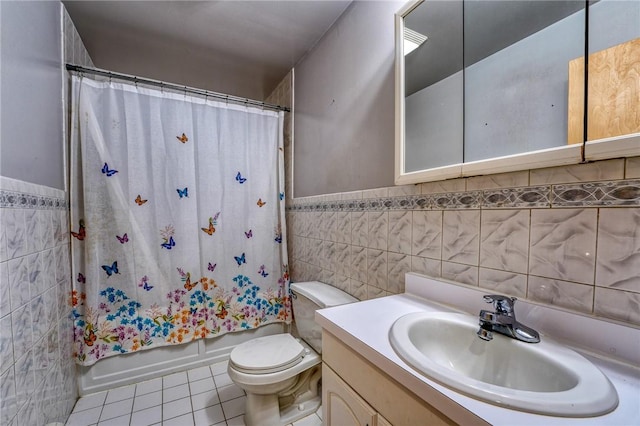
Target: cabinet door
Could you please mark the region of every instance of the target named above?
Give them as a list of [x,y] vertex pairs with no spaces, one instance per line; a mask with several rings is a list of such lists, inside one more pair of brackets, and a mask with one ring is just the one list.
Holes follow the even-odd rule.
[[376,415],[376,411],[371,407],[334,372],[327,365],[323,363],[322,369],[323,415],[323,420],[327,426],[375,426]]
[[392,426],[392,424],[378,413],[377,416],[377,422],[376,426]]

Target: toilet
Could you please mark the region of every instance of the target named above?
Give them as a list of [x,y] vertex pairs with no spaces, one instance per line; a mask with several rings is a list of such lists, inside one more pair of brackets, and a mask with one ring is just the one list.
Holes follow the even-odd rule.
[[359,301],[350,295],[334,287],[317,281],[291,284],[293,316],[301,340],[288,333],[256,338],[236,346],[231,352],[228,367],[228,374],[233,381],[247,393],[245,416],[246,426],[263,425],[283,425],[291,423],[316,411],[321,406],[321,394],[318,389],[321,376],[321,329],[314,321],[315,310],[319,309]]

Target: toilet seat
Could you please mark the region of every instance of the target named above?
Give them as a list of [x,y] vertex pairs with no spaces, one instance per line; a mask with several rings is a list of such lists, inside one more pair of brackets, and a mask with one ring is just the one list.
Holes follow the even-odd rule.
[[305,348],[290,334],[277,334],[258,338],[248,341],[237,346],[230,353],[230,363],[232,367],[238,371],[248,374],[266,374],[279,372],[290,368],[300,363],[306,352]]

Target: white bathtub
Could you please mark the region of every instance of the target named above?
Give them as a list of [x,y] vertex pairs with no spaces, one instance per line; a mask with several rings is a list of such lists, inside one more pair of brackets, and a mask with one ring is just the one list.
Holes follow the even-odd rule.
[[252,338],[287,332],[287,325],[283,323],[273,323],[255,329],[234,333],[228,333],[216,338],[203,339],[180,345],[172,345],[139,352],[106,358],[101,360],[89,367],[78,366],[78,383],[80,396],[159,377],[165,375],[227,360],[231,351],[235,346]]

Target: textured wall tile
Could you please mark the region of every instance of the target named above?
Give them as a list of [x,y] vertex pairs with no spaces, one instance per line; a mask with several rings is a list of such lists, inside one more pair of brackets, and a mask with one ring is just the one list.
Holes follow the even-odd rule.
[[[322,241],[317,239],[309,239],[309,263],[310,263],[316,266],[322,267],[323,257],[323,248]],[[60,283],[60,280],[57,281]]]
[[343,291],[347,293],[349,293],[350,278],[347,276],[336,273],[336,284],[335,282],[336,287]]
[[48,328],[48,324],[44,321],[46,318],[46,314],[45,310],[43,297],[41,295],[31,300],[29,307],[31,311],[32,323],[32,336],[34,343],[38,342],[45,334]]
[[602,317],[615,319],[631,323],[636,325],[640,325],[640,294],[608,288],[595,287],[595,300],[594,313]]
[[388,240],[389,216],[388,212],[369,212],[368,215],[368,247],[380,250],[387,250],[388,244]]
[[442,262],[439,260],[432,259],[415,256],[411,256],[411,271],[414,272],[436,278],[441,276],[441,272]]
[[11,303],[10,288],[8,270],[8,262],[0,262],[0,319],[11,312]]
[[0,209],[0,262],[3,262],[9,259],[7,247],[7,216],[8,210],[4,209]]
[[38,250],[38,246],[37,235],[39,231],[37,228],[38,222],[37,217],[37,211],[34,209],[26,209],[25,212],[25,229],[26,249],[26,253],[34,253]]
[[640,178],[640,157],[626,158],[626,170],[625,179],[631,179]]
[[322,269],[321,272],[319,281],[330,285],[335,287],[336,285],[336,276],[335,272],[326,269]]
[[28,262],[26,256],[8,261],[8,275],[11,300],[11,308],[13,310],[29,302],[30,298],[29,270],[28,266]]
[[17,412],[17,405],[15,385],[15,377],[13,368],[10,368],[0,375],[0,423],[4,425],[9,425],[11,420]]
[[594,284],[597,209],[586,209],[554,210],[531,210],[530,252],[529,273],[533,275],[589,284]]
[[0,372],[4,372],[8,368],[14,363],[13,336],[12,337],[11,318],[10,314],[0,319]]
[[389,253],[388,256],[389,267],[388,280],[388,285],[387,289],[389,293],[396,294],[404,293],[405,289],[405,274],[411,271],[411,256],[406,254],[393,253]]
[[306,238],[300,237],[294,237],[292,241],[294,245],[290,245],[288,249],[290,254],[291,258],[290,260],[294,260],[305,261],[306,257],[306,252],[305,254],[306,246]]
[[45,282],[43,274],[43,269],[42,265],[43,259],[42,252],[40,252],[27,256],[27,261],[29,265],[29,285],[31,296],[32,298],[41,293],[45,290]]
[[321,239],[325,236],[322,234],[323,222],[322,223],[323,213],[321,212],[312,212],[308,226],[310,227],[309,234],[310,238]]
[[393,197],[407,195],[413,195],[420,194],[420,185],[404,185],[402,186],[396,186],[388,188],[388,196]]
[[366,286],[367,288],[367,300],[383,297],[384,297],[390,294],[386,291],[373,286]]
[[513,272],[526,273],[527,269],[529,253],[529,210],[483,210],[481,216],[480,266]]
[[351,244],[351,212],[338,212],[337,215],[336,231],[334,241],[342,243]]
[[387,252],[385,251],[373,249],[367,249],[367,284],[386,290],[388,287],[388,263]]
[[323,223],[323,227],[321,237],[322,239],[335,241],[336,228],[337,218],[337,213],[333,211],[328,212],[323,212],[323,216],[322,219]]
[[578,311],[588,313],[592,313],[593,305],[594,288],[593,286],[545,278],[529,275],[528,286],[527,299],[551,305],[559,306]]
[[7,254],[7,259],[13,259],[26,254],[27,246],[25,231],[24,210],[18,209],[8,209],[3,216],[5,223],[4,225],[6,234]]
[[43,299],[45,308],[46,322],[48,327],[52,327],[56,323],[58,319],[57,304],[57,286],[53,286],[47,290],[43,294]]
[[49,367],[49,359],[47,351],[47,339],[43,338],[38,341],[34,347],[33,352],[34,369],[35,379],[35,383],[38,388],[42,388],[46,375],[46,373]]
[[71,278],[70,263],[70,249],[68,244],[64,245],[60,245],[56,248],[59,250],[55,252],[56,262],[56,279],[59,284],[61,282],[70,283]]
[[13,344],[14,348],[14,356],[18,358],[24,355],[32,347],[33,343],[32,321],[31,317],[30,306],[31,305],[27,304],[13,311],[11,315],[12,321]]
[[47,234],[50,230],[47,228],[51,225],[47,223],[47,219],[50,219],[50,216],[45,214],[45,210],[36,210],[35,222],[36,220],[35,230],[36,234],[34,235],[35,247],[36,251],[41,251],[45,249],[48,238],[49,238]]
[[479,242],[480,220],[480,210],[469,210],[467,211],[445,211],[443,221],[442,261],[443,260],[470,265],[478,265],[479,261]]
[[441,259],[442,253],[442,220],[443,212],[439,211],[414,211],[412,225],[412,250],[411,254],[415,256],[426,257],[434,259]]
[[367,247],[368,241],[368,223],[367,219],[368,217],[366,212],[351,212],[352,234],[352,244],[358,246],[363,247]]
[[35,380],[33,359],[31,350],[29,351],[16,361],[15,368],[16,388],[16,392],[18,407],[20,407],[28,401],[29,397],[35,390]]
[[367,300],[367,285],[363,282],[358,281],[351,278],[350,285],[350,294],[359,300]]
[[335,247],[334,243],[330,241],[322,241],[322,251],[321,262],[320,266],[324,269],[330,270],[331,271],[335,271],[335,266],[337,262],[336,256]]
[[352,246],[351,252],[353,264],[351,278],[361,282],[367,282],[367,277],[368,273],[367,268],[367,249],[364,247]]
[[412,245],[412,211],[391,211],[389,214],[389,226],[388,247],[388,251],[397,253],[410,254]]
[[484,268],[479,268],[479,286],[488,290],[489,292],[514,296],[520,298],[525,298],[527,294],[527,275]]
[[609,208],[602,208],[599,212],[598,239],[598,248],[596,270],[596,286],[608,287],[640,293],[640,208],[627,208],[623,209]]
[[531,170],[530,175],[531,185],[582,182],[605,180],[624,179],[624,159],[615,159],[613,160],[601,161],[590,163]]
[[467,180],[466,185],[466,190],[469,191],[483,189],[514,187],[525,186],[529,185],[529,170],[523,171],[506,173],[472,177]]
[[336,271],[336,273],[343,276],[350,277],[351,273],[351,253],[350,246],[346,244],[336,243],[334,247],[335,253],[335,265],[332,269]]
[[451,192],[458,192],[466,190],[466,179],[452,179],[450,180],[440,181],[424,183],[420,185],[420,189],[422,194],[431,194]]
[[69,212],[66,210],[59,211],[54,211],[54,214],[60,214],[61,220],[60,233],[54,235],[55,244],[69,244],[71,236],[70,234],[69,219]]
[[[66,221],[65,216],[61,215],[58,211],[51,211],[52,225],[52,247],[56,246],[64,238],[64,234],[63,230],[67,226],[62,224]],[[77,223],[76,226],[80,226]]]
[[464,284],[476,286],[478,285],[478,267],[442,261],[442,278],[452,281]]
[[62,282],[57,285],[58,307],[58,318],[62,319],[67,317],[69,313],[69,297],[71,290],[71,282]]

